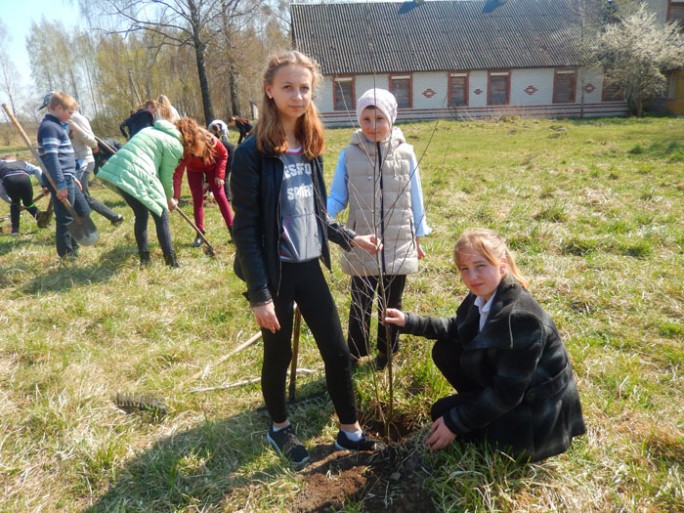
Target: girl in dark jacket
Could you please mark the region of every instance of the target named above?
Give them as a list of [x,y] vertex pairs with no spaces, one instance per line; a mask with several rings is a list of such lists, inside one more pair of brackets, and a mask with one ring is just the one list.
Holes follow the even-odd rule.
[[231,180],[235,211],[233,237],[236,248],[235,268],[237,275],[247,283],[247,297],[263,336],[264,354],[261,378],[262,392],[272,423],[266,438],[278,454],[299,467],[309,461],[309,453],[296,436],[287,416],[285,393],[286,372],[292,356],[293,305],[295,301],[312,333],[324,361],[327,387],[340,422],[335,448],[351,450],[376,450],[381,445],[365,436],[359,425],[352,381],[349,351],[345,342],[337,309],[318,260],[330,268],[329,239],[348,250],[357,245],[374,254],[381,247],[371,235],[359,236],[332,220],[326,210],[326,196],[322,173],[323,131],[312,96],[319,75],[316,63],[299,52],[290,51],[271,56],[264,76],[261,115],[252,136],[236,149]]
[[565,452],[573,437],[586,433],[579,397],[567,354],[556,327],[548,314],[531,296],[513,258],[502,239],[490,230],[466,231],[457,241],[454,254],[456,265],[463,281],[470,291],[453,318],[420,317],[389,308],[384,322],[399,326],[404,332],[436,340],[432,353],[436,365],[458,393],[438,400],[432,407],[432,424],[427,442],[432,450],[444,449],[455,439],[484,442],[524,460],[536,461]]
[[253,126],[250,124],[248,119],[235,116],[232,116],[229,121],[230,125],[236,127],[239,132],[239,136],[237,144],[240,145],[248,136],[253,129]]

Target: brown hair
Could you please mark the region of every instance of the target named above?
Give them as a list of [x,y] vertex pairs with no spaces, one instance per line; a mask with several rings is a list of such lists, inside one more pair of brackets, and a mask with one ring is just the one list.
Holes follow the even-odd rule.
[[183,137],[184,157],[196,155],[193,150],[200,148],[200,155],[205,165],[208,165],[215,162],[214,156],[217,139],[205,129],[201,127],[193,118],[187,117],[183,117],[174,123]]
[[[289,65],[300,66],[309,70],[312,75],[312,94],[320,79],[320,73],[316,61],[298,51],[285,51],[272,55],[269,59],[266,71],[263,76],[263,92],[259,119],[255,127],[256,141],[259,151],[271,153],[284,153],[289,149],[285,133],[279,121],[279,115],[275,102],[267,96],[266,87],[272,84],[275,74],[281,67]],[[323,154],[324,148],[323,128],[315,103],[311,101],[306,112],[296,120],[295,136],[302,146],[302,153],[310,160]]]
[[513,256],[507,247],[505,242],[496,232],[486,229],[474,229],[463,232],[456,242],[454,249],[454,262],[458,267],[459,261],[459,255],[465,253],[475,252],[483,256],[491,265],[498,266],[505,260],[507,265],[507,271],[519,282],[522,287],[527,288],[528,284],[527,280],[522,276],[517,266]]
[[61,106],[64,110],[77,110],[79,106],[76,100],[72,97],[64,92],[59,91],[52,93],[48,107],[52,112],[57,106]]
[[159,105],[157,101],[151,99],[147,99],[141,106],[140,109],[145,109],[154,108],[155,110],[159,109]]

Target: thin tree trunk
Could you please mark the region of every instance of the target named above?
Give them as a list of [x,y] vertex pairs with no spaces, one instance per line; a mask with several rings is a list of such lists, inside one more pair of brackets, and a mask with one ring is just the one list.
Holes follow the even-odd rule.
[[229,60],[229,89],[231,101],[231,107],[232,115],[236,116],[241,117],[240,110],[240,105],[238,89],[237,84],[237,73],[235,63],[232,57]]
[[128,74],[129,84],[131,92],[131,98],[134,98],[136,102],[136,105],[140,105],[142,102],[141,98],[134,81],[133,79],[132,72],[131,68],[129,66],[128,70]]
[[195,50],[200,88],[202,98],[203,108],[205,120],[205,124],[214,119],[213,108],[209,92],[209,87],[204,56],[205,45],[197,40],[195,42]]

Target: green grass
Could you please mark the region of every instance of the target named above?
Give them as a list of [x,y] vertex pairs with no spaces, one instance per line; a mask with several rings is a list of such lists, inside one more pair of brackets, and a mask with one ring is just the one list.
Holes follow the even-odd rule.
[[[419,156],[431,236],[424,239],[427,255],[418,274],[410,276],[404,298],[405,309],[422,314],[451,315],[465,293],[451,262],[452,246],[462,229],[479,226],[494,228],[507,238],[535,295],[556,321],[572,357],[589,431],[566,454],[541,463],[522,465],[475,447],[455,447],[433,455],[423,445],[431,402],[452,391],[430,361],[430,341],[406,336],[395,373],[395,420],[412,433],[406,441],[421,460],[420,472],[437,511],[675,512],[684,510],[684,417],[681,394],[684,389],[684,173],[684,119],[662,118],[551,121],[513,118],[507,121],[437,122],[401,126]],[[60,264],[54,253],[54,226],[40,231],[23,215],[21,237],[0,237],[0,511],[186,512],[209,511],[289,511],[300,501],[308,479],[283,465],[263,441],[267,425],[258,384],[201,392],[196,391],[259,376],[260,343],[219,364],[220,358],[257,331],[232,267],[234,250],[217,208],[207,208],[207,236],[218,252],[214,260],[189,245],[195,236],[179,215],[170,216],[181,269],[166,269],[151,226],[153,265],[139,269],[130,210],[120,198],[95,183],[91,192],[127,217],[117,229],[95,214],[102,237],[95,247],[83,248],[76,264]],[[292,408],[291,418],[311,450],[331,443],[337,425],[331,403],[324,399]],[[387,405],[387,376],[364,369],[355,376],[360,408],[365,420],[371,423]],[[298,396],[325,390],[320,359],[308,330],[303,328],[299,366],[318,371],[298,377]],[[170,414],[123,413],[111,401],[116,393],[161,397]],[[340,272],[336,249],[330,284],[345,325],[349,303],[349,279]],[[329,181],[337,154],[350,138],[350,129],[327,131],[326,175]],[[366,511],[367,497],[356,494],[331,506],[336,511]]]

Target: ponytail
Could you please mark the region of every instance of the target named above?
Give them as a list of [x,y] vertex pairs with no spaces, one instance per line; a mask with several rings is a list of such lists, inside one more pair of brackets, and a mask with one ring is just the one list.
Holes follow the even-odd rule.
[[454,261],[458,267],[459,254],[470,252],[475,252],[482,255],[491,265],[500,266],[504,261],[507,265],[507,273],[513,276],[523,288],[528,288],[528,282],[522,275],[518,268],[513,255],[507,247],[504,240],[494,231],[486,229],[475,229],[463,232],[455,244],[454,253]]

